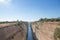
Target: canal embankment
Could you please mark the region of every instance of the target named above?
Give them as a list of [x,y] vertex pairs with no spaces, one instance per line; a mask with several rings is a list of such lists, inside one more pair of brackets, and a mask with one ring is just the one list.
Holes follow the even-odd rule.
[[8,25],[4,27],[1,27],[0,30],[0,40],[26,40],[27,30],[27,24],[28,26],[27,22],[23,22],[19,24],[20,25],[16,24]]

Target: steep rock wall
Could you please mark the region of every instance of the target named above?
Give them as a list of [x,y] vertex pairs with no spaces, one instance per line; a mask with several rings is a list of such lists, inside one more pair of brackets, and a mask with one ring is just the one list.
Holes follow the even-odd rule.
[[5,27],[1,27],[0,30],[0,40],[26,40],[27,30],[27,24],[23,23],[22,26],[16,25],[18,24],[10,25]]
[[[34,23],[31,23],[33,31],[35,34],[34,36],[36,38],[36,40],[54,40],[54,32],[56,28],[60,28],[60,22],[34,22]],[[36,36],[36,37],[35,36]]]

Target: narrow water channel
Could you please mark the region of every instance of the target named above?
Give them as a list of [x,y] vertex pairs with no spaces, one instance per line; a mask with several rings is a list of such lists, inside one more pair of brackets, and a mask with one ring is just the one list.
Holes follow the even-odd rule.
[[28,36],[27,40],[33,40],[32,30],[31,27],[30,23],[28,23]]

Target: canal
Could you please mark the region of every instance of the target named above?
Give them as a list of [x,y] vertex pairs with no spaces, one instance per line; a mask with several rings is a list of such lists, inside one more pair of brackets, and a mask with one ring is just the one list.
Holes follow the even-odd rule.
[[30,23],[28,23],[28,35],[27,40],[33,40],[32,29]]

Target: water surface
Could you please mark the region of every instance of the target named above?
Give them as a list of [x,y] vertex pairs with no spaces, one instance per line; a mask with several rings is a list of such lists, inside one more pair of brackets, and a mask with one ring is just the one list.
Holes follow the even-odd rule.
[[33,37],[31,27],[30,23],[28,23],[28,36],[27,40],[33,40]]

